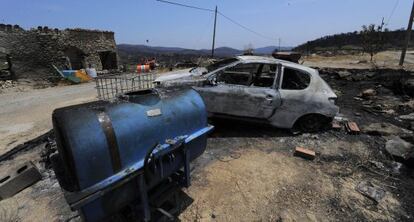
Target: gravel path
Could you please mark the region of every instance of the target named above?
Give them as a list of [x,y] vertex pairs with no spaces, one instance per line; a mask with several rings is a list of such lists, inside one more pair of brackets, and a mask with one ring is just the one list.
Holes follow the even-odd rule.
[[67,86],[52,87],[43,89],[31,90],[20,92],[9,92],[0,94],[0,155],[6,152],[19,144],[34,138],[50,130],[52,126],[51,115],[54,109],[61,107],[93,100],[96,99],[97,95],[94,82],[84,84]]

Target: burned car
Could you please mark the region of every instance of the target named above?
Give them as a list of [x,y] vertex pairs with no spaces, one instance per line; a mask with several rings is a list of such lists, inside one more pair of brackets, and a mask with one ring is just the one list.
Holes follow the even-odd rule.
[[155,80],[155,84],[161,87],[169,87],[189,85],[199,92],[205,102],[209,116],[228,118],[267,123],[273,126],[281,128],[289,128],[298,127],[305,131],[314,131],[318,130],[331,120],[338,113],[339,109],[335,104],[337,97],[330,87],[319,75],[317,70],[297,64],[269,57],[253,56],[237,56],[237,57],[221,61],[204,68],[196,68],[192,70],[186,70],[182,78],[175,78],[180,75],[176,72],[173,77],[166,75]]

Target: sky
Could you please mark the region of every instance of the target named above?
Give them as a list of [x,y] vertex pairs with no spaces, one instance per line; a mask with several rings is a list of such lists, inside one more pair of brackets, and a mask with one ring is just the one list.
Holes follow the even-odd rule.
[[[406,28],[413,1],[409,0],[255,0],[169,0],[176,2],[211,9],[218,7],[218,11],[256,33],[251,32],[234,24],[219,14],[217,18],[216,47],[224,46],[242,49],[251,44],[255,48],[279,44],[279,38],[282,46],[294,46],[327,35],[360,30],[362,25],[374,23],[379,24],[384,16],[387,26],[390,30]],[[156,46],[181,47],[196,49],[207,49],[211,47],[214,19],[213,12],[192,9],[168,4],[153,0],[4,0],[0,0],[0,23],[11,24],[17,24],[26,29],[35,28],[39,25],[62,29],[69,28],[79,28],[109,30],[114,31],[117,44],[123,43]]]

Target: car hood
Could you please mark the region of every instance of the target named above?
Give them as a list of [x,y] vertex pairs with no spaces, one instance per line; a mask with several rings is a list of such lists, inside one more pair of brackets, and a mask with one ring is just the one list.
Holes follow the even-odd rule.
[[207,71],[205,68],[199,67],[197,68],[191,68],[174,71],[161,74],[161,76],[160,76],[153,81],[156,82],[162,82],[176,80],[181,79],[192,78],[190,77],[200,76]]

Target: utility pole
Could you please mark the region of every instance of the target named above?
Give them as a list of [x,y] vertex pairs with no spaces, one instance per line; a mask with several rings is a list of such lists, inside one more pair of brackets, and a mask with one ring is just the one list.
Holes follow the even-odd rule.
[[414,2],[413,0],[413,4],[411,12],[407,29],[405,45],[404,46],[401,53],[401,56],[399,64],[401,66],[403,66],[407,49],[408,48],[411,36],[412,27],[413,23],[414,15]]
[[217,12],[217,5],[215,8],[215,13],[214,24],[213,37],[212,46],[211,55],[213,59],[214,57],[215,41],[216,29]]
[[278,38],[278,50],[280,53],[281,49],[281,38]]

